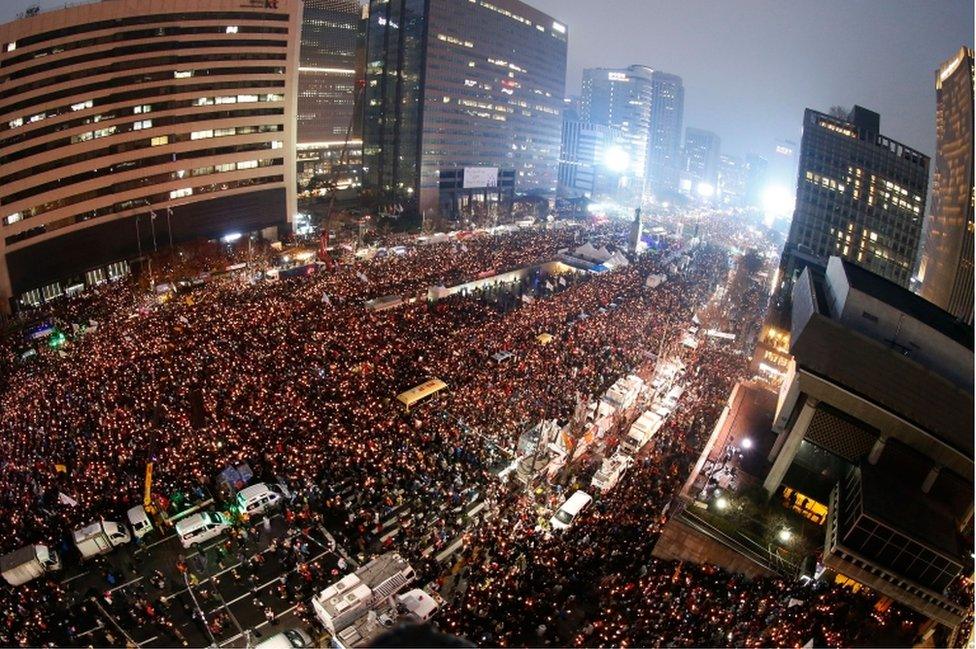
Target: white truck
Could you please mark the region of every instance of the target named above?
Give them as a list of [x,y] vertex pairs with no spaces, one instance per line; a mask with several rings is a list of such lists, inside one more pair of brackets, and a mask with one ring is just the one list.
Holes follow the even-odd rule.
[[606,393],[602,399],[602,401],[609,404],[617,411],[622,411],[631,407],[636,401],[640,393],[644,386],[644,381],[639,377],[632,374],[617,380]]
[[591,482],[592,487],[604,493],[610,491],[619,481],[632,464],[634,459],[630,456],[619,452],[610,457],[604,459],[600,469],[594,475]]
[[312,607],[317,617],[327,630],[334,636],[367,613],[398,593],[414,579],[415,574],[410,564],[397,553],[391,552],[376,557],[372,560],[328,587],[312,598]]
[[12,586],[17,586],[28,582],[49,572],[53,572],[61,569],[61,561],[56,551],[50,550],[45,545],[29,545],[6,554],[0,557],[0,572],[6,582]]
[[634,456],[647,444],[663,425],[666,415],[662,416],[660,412],[652,409],[643,413],[631,426],[626,436],[621,442],[621,452]]
[[111,552],[115,547],[129,543],[131,539],[131,534],[126,526],[119,523],[107,521],[98,521],[72,532],[72,536],[74,543],[84,560],[85,559]]
[[445,602],[434,592],[429,592],[423,589],[414,589],[401,595],[385,600],[380,606],[365,613],[332,637],[332,648],[337,649],[351,649],[371,646],[378,637],[400,624],[407,623],[422,623],[431,619]]

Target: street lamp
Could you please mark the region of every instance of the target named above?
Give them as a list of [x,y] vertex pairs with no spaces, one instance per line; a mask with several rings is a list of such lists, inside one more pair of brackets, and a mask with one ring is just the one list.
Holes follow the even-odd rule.
[[788,543],[792,538],[792,533],[789,529],[785,527],[778,531],[778,539],[783,543]]
[[744,438],[741,445],[743,449],[748,450],[752,448],[753,447],[753,443],[751,439],[749,438]]
[[717,510],[723,511],[729,507],[729,501],[724,497],[720,496],[720,497],[716,499],[715,503]]

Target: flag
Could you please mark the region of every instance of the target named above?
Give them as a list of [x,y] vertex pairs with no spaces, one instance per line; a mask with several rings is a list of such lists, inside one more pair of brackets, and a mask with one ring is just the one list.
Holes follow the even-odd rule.
[[468,250],[467,248],[463,243],[460,247],[463,252],[467,252]]
[[522,301],[526,303],[530,304],[534,302],[534,298],[524,293],[521,297]]
[[365,274],[360,271],[356,271],[356,275],[362,282],[367,283],[369,282],[368,278]]
[[790,598],[788,602],[787,608],[791,608],[795,606],[798,606],[804,603],[803,600],[796,599],[794,598]]
[[63,504],[75,507],[79,506],[79,502],[75,500],[62,492],[59,492],[59,502]]
[[331,301],[329,296],[327,292],[323,292],[322,297],[322,302],[328,305],[331,305]]
[[566,286],[567,283],[565,278],[561,276],[560,275],[559,280],[558,280],[561,286]]
[[55,468],[56,472],[66,473],[67,469],[66,465],[62,464],[55,464]]

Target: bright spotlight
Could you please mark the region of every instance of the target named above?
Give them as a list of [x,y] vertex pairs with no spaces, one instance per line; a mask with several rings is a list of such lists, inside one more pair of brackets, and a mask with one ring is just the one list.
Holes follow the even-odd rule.
[[792,538],[792,532],[788,529],[783,527],[778,533],[778,537],[780,541],[784,543],[788,543]]
[[750,438],[746,438],[742,440],[742,448],[746,450],[750,450],[753,446],[753,442]]
[[232,232],[221,237],[221,241],[225,243],[231,243],[238,240],[242,238],[242,233],[238,232]]
[[715,192],[714,186],[708,183],[700,182],[696,187],[697,194],[704,198],[709,198],[713,196]]
[[780,185],[766,187],[762,197],[763,208],[767,217],[772,218],[787,216],[791,215],[795,205],[795,195],[786,188]]
[[729,504],[728,500],[724,497],[719,497],[715,502],[717,509],[722,510],[726,510]]
[[624,173],[630,167],[630,157],[627,151],[618,145],[614,145],[605,150],[603,164],[609,171],[620,174]]

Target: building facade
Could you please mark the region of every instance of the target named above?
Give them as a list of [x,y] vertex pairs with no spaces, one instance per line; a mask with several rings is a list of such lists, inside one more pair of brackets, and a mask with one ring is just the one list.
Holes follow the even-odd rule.
[[[566,65],[567,27],[550,17],[517,0],[476,1],[448,0],[373,0],[370,5],[367,38],[363,147],[363,186],[376,201],[396,200],[408,210],[438,210],[440,169],[480,167],[515,170],[516,192],[554,194],[556,190]],[[482,175],[470,173],[464,177],[478,178]]]
[[[361,109],[360,92],[363,71],[360,56],[365,36],[364,32],[363,9],[356,0],[306,0],[303,11],[297,107],[297,158],[299,183],[305,186],[316,177],[346,187],[357,184],[361,165],[361,120],[355,118]],[[341,161],[344,147],[346,159]],[[340,177],[332,178],[335,171]]]
[[681,158],[684,94],[683,82],[680,76],[655,70],[652,75],[647,162],[645,176],[645,195],[663,196],[677,189],[679,174],[682,162]]
[[616,189],[618,176],[608,170],[605,163],[608,152],[613,146],[625,151],[621,136],[605,125],[587,123],[579,120],[564,119],[562,129],[562,141],[558,177],[558,193],[561,198],[593,198],[600,194],[606,194]]
[[691,183],[693,191],[697,189],[700,184],[706,185],[708,189],[702,187],[702,192],[711,195],[714,191],[717,185],[721,143],[721,139],[715,132],[689,127],[685,129],[684,156],[684,164],[683,169]]
[[620,182],[628,191],[629,198],[639,200],[643,193],[650,128],[653,70],[645,66],[633,65],[624,68],[584,68],[580,100],[580,121],[595,126],[601,126],[618,131],[620,143],[628,158],[628,167]]
[[968,323],[973,324],[974,300],[974,184],[973,180],[974,94],[974,55],[972,49],[963,47],[936,71],[936,120],[937,150],[934,170],[931,213],[923,257],[919,271],[922,281],[920,295]]
[[781,261],[777,299],[788,297],[792,282],[801,269],[798,252],[823,260],[832,255],[840,256],[904,287],[908,285],[914,269],[925,210],[929,157],[880,134],[880,115],[856,105],[846,121],[811,109],[805,111],[799,163],[795,211]]
[[295,113],[301,4],[296,0],[280,0],[272,7],[229,0],[112,0],[43,12],[0,26],[0,66],[5,71],[0,86],[0,292],[5,302],[20,295],[30,302],[58,296],[69,286],[98,283],[119,272],[120,265],[170,243],[287,226],[295,211]]
[[832,256],[820,271],[808,265],[793,286],[789,368],[782,384],[772,427],[777,436],[767,458],[771,464],[763,485],[771,497],[788,489],[827,510],[823,564],[952,628],[961,621],[966,611],[952,588],[967,562],[961,531],[971,527],[973,510],[973,330],[911,292],[848,261]]

